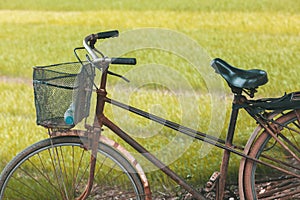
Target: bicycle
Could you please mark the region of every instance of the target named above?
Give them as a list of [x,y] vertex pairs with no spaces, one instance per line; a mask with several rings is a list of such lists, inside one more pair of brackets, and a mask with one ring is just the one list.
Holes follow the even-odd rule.
[[[232,153],[241,157],[239,172],[239,199],[291,199],[300,198],[299,147],[298,141],[300,132],[300,92],[289,93],[279,98],[252,99],[260,86],[268,82],[267,73],[262,70],[243,70],[232,66],[218,57],[211,62],[213,69],[225,79],[233,94],[232,110],[226,140],[222,140],[207,134],[181,125],[109,98],[106,91],[107,75],[112,75],[125,78],[108,70],[111,64],[125,64],[132,65],[136,64],[135,58],[108,58],[94,46],[97,40],[109,38],[118,36],[118,31],[108,31],[90,35],[84,38],[84,46],[74,50],[79,62],[38,67],[34,67],[34,86],[37,117],[37,123],[48,129],[49,138],[36,143],[19,153],[5,168],[1,174],[0,184],[1,192],[1,199],[83,199],[91,198],[98,199],[151,199],[151,190],[146,176],[137,160],[124,148],[114,141],[100,134],[103,127],[107,127],[183,188],[196,199],[206,199],[209,192],[215,191],[215,199],[223,199],[230,156]],[[220,172],[213,173],[204,190],[200,191],[194,188],[132,138],[125,132],[106,117],[103,109],[107,103],[163,125],[188,136],[215,146],[224,150]],[[234,133],[239,109],[244,109],[256,122],[258,126],[250,136],[246,145],[242,146],[233,143]],[[90,102],[92,89],[96,88],[97,99],[95,115],[93,125],[85,124],[85,130],[76,130],[72,129],[75,125],[89,116]],[[82,62],[75,51],[80,49],[84,49],[88,52],[86,61]],[[99,88],[94,84],[95,69],[101,70],[101,79]],[[66,112],[69,108],[73,110],[71,121],[66,121]],[[58,101],[59,105],[52,104]]]

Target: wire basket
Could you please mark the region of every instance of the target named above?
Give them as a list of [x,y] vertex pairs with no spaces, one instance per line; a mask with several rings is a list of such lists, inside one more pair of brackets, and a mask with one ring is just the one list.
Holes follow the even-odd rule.
[[[34,67],[33,76],[34,95],[36,111],[37,124],[47,128],[64,129],[69,129],[73,127],[89,115],[91,94],[93,87],[93,83],[95,75],[95,69],[88,63],[83,64],[76,62],[66,63],[45,66],[40,66]],[[66,113],[72,118],[71,122],[66,120]]]

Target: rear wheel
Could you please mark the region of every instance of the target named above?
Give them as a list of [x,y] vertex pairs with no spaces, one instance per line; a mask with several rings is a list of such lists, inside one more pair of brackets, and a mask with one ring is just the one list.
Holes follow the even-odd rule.
[[275,120],[282,125],[276,125],[279,133],[276,133],[276,140],[264,130],[253,144],[250,151],[249,155],[276,167],[278,169],[274,169],[261,164],[256,163],[250,160],[246,161],[244,169],[243,183],[245,199],[300,199],[300,143],[300,125],[295,110]]
[[[67,199],[75,199],[80,196],[85,189],[89,174],[90,152],[83,147],[88,142],[87,138],[79,137],[70,137],[66,136],[43,140],[29,147],[16,156],[7,166],[2,173],[0,181],[1,194],[0,199]],[[144,189],[143,184],[136,168],[116,149],[102,142],[99,142],[94,184],[90,195],[88,199],[145,199]]]

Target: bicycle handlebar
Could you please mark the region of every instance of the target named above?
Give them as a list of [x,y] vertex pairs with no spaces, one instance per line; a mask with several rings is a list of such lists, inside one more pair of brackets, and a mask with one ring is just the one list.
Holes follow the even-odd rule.
[[97,39],[104,39],[112,37],[118,37],[119,35],[119,34],[118,30],[114,30],[112,31],[100,32],[96,34],[95,35]]
[[116,64],[131,65],[135,65],[136,63],[136,59],[134,58],[111,58],[111,64]]
[[91,34],[85,37],[83,41],[83,44],[85,48],[92,57],[93,59],[97,59],[98,57],[93,50],[95,48],[94,46],[98,39],[104,39],[112,37],[116,37],[120,34],[119,33],[117,30],[113,30],[113,31],[100,32],[96,34]]
[[94,50],[95,48],[94,46],[98,39],[104,39],[113,37],[117,37],[119,34],[118,30],[111,30],[113,31],[100,32],[96,34],[87,35],[83,41],[83,44],[85,48],[91,56],[92,56],[93,60],[102,61],[103,63],[103,61],[107,62],[111,64],[118,64],[131,65],[135,65],[136,63],[136,59],[134,58],[104,58],[104,54],[102,59],[99,59],[97,55]]
[[111,58],[105,57],[103,58],[97,58],[93,60],[93,63],[102,65],[103,64],[113,64],[130,65],[135,65],[136,63],[136,59],[134,58]]

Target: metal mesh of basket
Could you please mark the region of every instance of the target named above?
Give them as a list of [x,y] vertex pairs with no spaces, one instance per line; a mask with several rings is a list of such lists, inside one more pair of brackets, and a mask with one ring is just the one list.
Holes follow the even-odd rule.
[[[46,66],[40,66],[34,67],[33,80],[35,103],[37,120],[37,124],[49,128],[68,129],[73,127],[89,115],[91,93],[93,88],[93,82],[95,74],[94,69],[90,64],[86,63],[83,65],[77,62],[65,63]],[[72,105],[73,110],[73,122],[70,124],[66,123],[64,116],[66,112]]]

